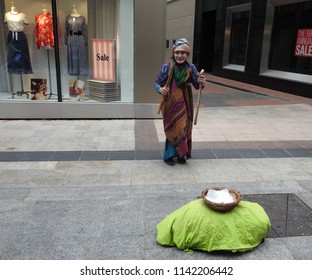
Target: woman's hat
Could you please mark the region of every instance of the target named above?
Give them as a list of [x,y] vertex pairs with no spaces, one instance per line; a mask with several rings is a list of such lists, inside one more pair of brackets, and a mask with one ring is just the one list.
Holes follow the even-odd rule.
[[184,38],[183,38],[176,40],[173,45],[172,48],[173,54],[176,51],[184,51],[188,53],[190,53],[191,49],[189,42]]

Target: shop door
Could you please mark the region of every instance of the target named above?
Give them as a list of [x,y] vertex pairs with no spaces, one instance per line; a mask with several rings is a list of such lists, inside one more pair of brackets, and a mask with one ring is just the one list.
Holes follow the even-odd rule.
[[202,18],[201,38],[200,39],[201,44],[200,51],[200,69],[205,69],[206,72],[212,72],[213,70],[214,45],[215,39],[216,15],[216,11],[214,10],[215,11],[211,11],[203,13]]

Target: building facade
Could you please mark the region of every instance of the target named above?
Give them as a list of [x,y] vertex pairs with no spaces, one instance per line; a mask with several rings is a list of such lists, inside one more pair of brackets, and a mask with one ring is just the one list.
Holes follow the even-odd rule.
[[312,0],[306,0],[226,0],[222,1],[216,0],[196,0],[194,31],[194,43],[193,61],[198,67],[219,76],[290,93],[311,98],[312,94]]
[[0,12],[3,18],[0,25],[0,119],[71,119],[134,118],[158,118],[157,109],[160,98],[154,90],[153,85],[161,65],[165,60],[165,33],[167,0],[76,0],[74,4],[70,1],[51,0],[17,0],[13,1],[0,0]]
[[[194,39],[195,19],[195,4],[196,0],[167,0],[168,5],[167,6],[167,12],[166,35],[166,60],[169,61],[172,56],[172,46],[175,40],[182,38],[186,38],[189,42],[193,44]],[[189,57],[189,61],[192,61],[192,52]]]

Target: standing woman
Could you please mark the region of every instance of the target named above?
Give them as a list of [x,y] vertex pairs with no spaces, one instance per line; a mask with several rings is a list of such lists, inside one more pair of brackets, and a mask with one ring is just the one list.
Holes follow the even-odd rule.
[[191,158],[192,141],[193,109],[193,100],[191,84],[198,90],[200,86],[204,87],[205,78],[204,74],[200,75],[195,65],[188,62],[187,59],[191,50],[189,42],[184,38],[176,41],[172,47],[173,55],[172,60],[168,63],[163,65],[157,77],[154,87],[157,92],[162,95],[161,110],[163,117],[164,130],[166,137],[163,158],[166,164],[173,166],[175,163],[174,158],[177,157],[178,164],[185,164],[187,159]]

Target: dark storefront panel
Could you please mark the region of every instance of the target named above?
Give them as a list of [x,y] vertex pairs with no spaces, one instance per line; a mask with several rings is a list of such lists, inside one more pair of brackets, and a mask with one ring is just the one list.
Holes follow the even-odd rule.
[[245,12],[241,12],[233,13],[232,19],[230,39],[229,60],[229,64],[245,65],[246,54],[247,46],[248,33],[249,21],[249,11],[243,11]]
[[[213,1],[196,0],[194,43],[194,63],[206,69],[212,68],[212,73],[227,78],[296,94],[307,97],[312,97],[312,55],[295,55],[298,30],[307,29],[307,35],[312,29],[312,0],[273,0],[261,1],[257,0],[249,1],[221,1],[217,0]],[[206,16],[210,13],[215,13],[214,29],[208,28],[202,23],[207,21]],[[208,43],[213,49],[213,63],[209,66],[209,60],[205,59]],[[215,35],[213,40],[209,43],[205,38],[210,36],[211,31]],[[312,42],[308,43],[312,51]],[[312,41],[311,37],[307,39]]]

